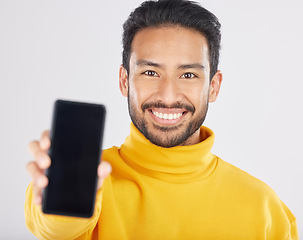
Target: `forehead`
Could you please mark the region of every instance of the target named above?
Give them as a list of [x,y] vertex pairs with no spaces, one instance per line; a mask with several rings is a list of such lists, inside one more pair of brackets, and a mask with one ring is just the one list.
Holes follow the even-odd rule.
[[203,63],[208,62],[208,44],[206,38],[198,31],[178,26],[163,26],[159,27],[149,27],[139,31],[135,36],[132,42],[130,61],[143,59],[152,60],[159,62],[170,62],[168,63],[178,62],[178,64],[192,62],[198,62]]

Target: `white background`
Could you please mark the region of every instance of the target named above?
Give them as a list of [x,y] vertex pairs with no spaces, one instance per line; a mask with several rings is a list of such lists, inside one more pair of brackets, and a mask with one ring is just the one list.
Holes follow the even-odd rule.
[[[27,145],[31,140],[39,138],[42,131],[50,128],[51,116],[53,102],[58,98],[101,103],[107,106],[107,117],[104,147],[119,146],[128,134],[130,121],[128,115],[126,99],[121,96],[118,87],[118,71],[121,60],[121,43],[122,25],[128,15],[141,1],[137,0],[96,1],[72,0],[0,0],[0,154],[1,158],[0,191],[0,239],[35,239],[25,227],[23,211],[26,188],[30,181],[24,166],[31,158],[27,150]],[[206,0],[201,3],[217,15],[222,24],[222,47],[220,67],[224,75],[221,93],[216,103],[211,104],[205,125],[213,129],[216,134],[216,140],[213,153],[264,181],[273,188],[297,218],[300,235],[303,236],[302,150],[303,122],[302,110],[303,96],[302,59],[303,53],[302,12],[303,8],[300,0],[277,1],[267,0],[242,1],[238,0]]]

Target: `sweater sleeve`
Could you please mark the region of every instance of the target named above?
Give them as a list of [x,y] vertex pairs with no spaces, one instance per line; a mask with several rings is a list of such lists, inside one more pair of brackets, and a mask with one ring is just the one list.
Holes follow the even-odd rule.
[[299,235],[297,226],[297,222],[295,217],[286,205],[281,201],[282,206],[289,220],[290,224],[290,229],[289,238],[286,240],[299,240]]
[[96,197],[95,208],[93,216],[90,218],[81,218],[60,216],[45,214],[42,212],[41,207],[34,204],[33,199],[33,193],[32,182],[28,187],[26,192],[25,211],[25,220],[27,228],[39,239],[62,239],[60,240],[75,239],[79,240],[86,239],[90,239],[100,216],[102,199],[102,190],[98,190]]
[[294,219],[291,223],[291,233],[290,240],[299,240],[299,235],[297,225],[296,219]]

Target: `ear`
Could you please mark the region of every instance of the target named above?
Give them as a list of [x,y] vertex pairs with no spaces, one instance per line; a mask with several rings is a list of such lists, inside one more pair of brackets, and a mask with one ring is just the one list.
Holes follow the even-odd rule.
[[217,71],[215,75],[213,77],[210,83],[209,92],[209,102],[214,102],[216,100],[219,93],[223,76],[221,71]]
[[119,74],[119,87],[121,92],[124,97],[127,97],[128,95],[128,79],[127,70],[122,66],[124,65],[120,65]]

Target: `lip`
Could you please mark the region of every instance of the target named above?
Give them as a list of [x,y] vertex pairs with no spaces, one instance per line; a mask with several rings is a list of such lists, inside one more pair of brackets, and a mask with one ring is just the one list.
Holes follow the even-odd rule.
[[[171,126],[179,124],[184,118],[188,111],[184,109],[174,108],[151,108],[153,109],[148,109],[148,111],[153,121],[160,125],[169,126]],[[175,114],[181,117],[179,117],[175,119],[166,119],[158,117],[153,113],[160,113],[170,115],[170,114],[174,115]],[[180,116],[180,113],[181,114],[183,115]]]

